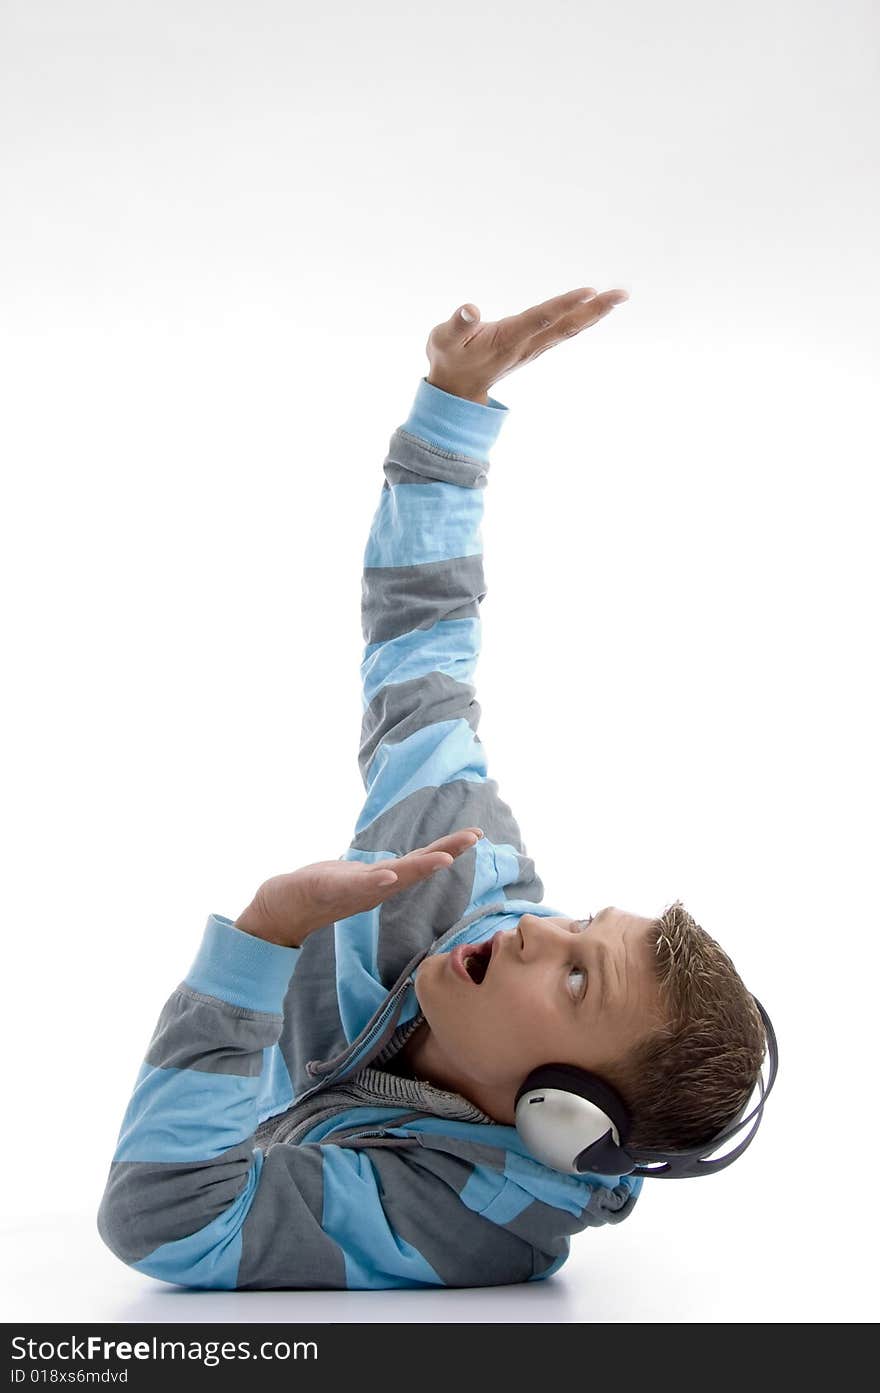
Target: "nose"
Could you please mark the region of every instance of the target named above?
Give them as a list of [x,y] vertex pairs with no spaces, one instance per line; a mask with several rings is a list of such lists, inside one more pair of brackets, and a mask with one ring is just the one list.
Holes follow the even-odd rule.
[[571,935],[569,930],[549,921],[546,917],[525,914],[520,917],[519,927],[524,953],[530,957],[561,951],[570,951]]

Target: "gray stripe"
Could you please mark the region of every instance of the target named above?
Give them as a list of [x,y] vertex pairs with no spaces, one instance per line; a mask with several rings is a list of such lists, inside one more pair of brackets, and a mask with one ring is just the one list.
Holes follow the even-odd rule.
[[[448,833],[453,828],[474,825],[481,826],[488,844],[508,844],[516,848],[520,876],[514,884],[503,887],[505,896],[540,903],[545,889],[535,870],[534,861],[524,853],[520,830],[509,806],[499,796],[495,779],[458,780],[417,790],[376,817],[353,840],[351,849],[380,852],[387,856],[403,855]],[[411,957],[448,931],[466,911],[473,894],[476,847],[460,855],[450,867],[437,876],[406,889],[380,905],[377,969],[384,986],[390,989]]]
[[[385,988],[390,988],[413,956],[439,937],[461,917],[472,899],[475,867],[475,853],[472,849],[459,855],[452,865],[437,875],[410,887],[383,903],[379,909],[378,941],[376,962],[378,974]],[[417,845],[429,842],[442,834],[436,832],[419,837]],[[465,823],[446,820],[443,825],[445,831]]]
[[[258,1078],[262,1070],[263,1054],[268,1027],[274,1034],[277,1017],[239,1007],[193,990],[182,983],[165,1004],[145,1058],[147,1064],[159,1068],[188,1068],[203,1072]],[[218,1040],[225,1042],[218,1048]]]
[[366,786],[368,769],[380,744],[400,743],[429,725],[459,719],[466,720],[474,731],[476,744],[482,744],[476,731],[483,711],[474,694],[474,685],[462,683],[445,673],[431,672],[425,676],[383,686],[375,695],[363,714],[360,737],[359,768]]
[[510,899],[518,899],[533,902],[540,902],[544,895],[544,887],[542,881],[537,877],[534,860],[523,853],[516,852],[520,875],[517,881],[510,883],[505,883],[505,894]]
[[464,619],[479,615],[479,604],[488,592],[485,584],[482,553],[412,565],[385,567],[364,567],[362,574],[361,620],[363,637],[368,644],[386,641],[416,630],[427,629],[440,621]]
[[237,1289],[291,1288],[302,1289],[346,1289],[344,1253],[322,1230],[323,1208],[323,1163],[321,1147],[307,1145],[303,1147],[274,1146],[266,1155],[258,1187],[242,1231],[242,1250],[237,1283]]
[[559,1249],[556,1253],[544,1252],[533,1248],[534,1260],[534,1269],[533,1276],[537,1278],[556,1262],[563,1252],[567,1256],[570,1250],[570,1241],[562,1240],[559,1245]]
[[180,1163],[112,1162],[98,1214],[97,1225],[102,1240],[122,1261],[131,1264],[142,1259],[162,1245],[188,1236],[202,1229],[231,1205],[245,1187],[249,1170],[253,1162],[253,1146],[250,1140],[225,1151],[212,1160]]
[[279,1046],[291,1077],[295,1096],[314,1086],[314,1080],[306,1070],[308,1059],[329,1059],[347,1047],[347,1041],[340,1017],[337,995],[334,930],[330,925],[306,939],[285,997],[284,1018]]
[[386,481],[391,484],[431,481],[445,482],[471,488],[486,488],[490,464],[462,454],[446,451],[440,447],[429,443],[399,427],[391,436],[387,455],[383,467]]
[[[588,1214],[597,1216],[595,1222],[614,1224],[619,1223],[630,1215],[640,1195],[631,1193],[626,1186],[620,1185],[611,1190],[600,1188],[596,1189],[588,1209]],[[588,1222],[593,1222],[592,1216]]]
[[[507,1222],[504,1227],[550,1256],[552,1261],[563,1251],[564,1245],[571,1233],[579,1231],[590,1222],[567,1211],[550,1206],[538,1200],[534,1200],[515,1217]],[[594,1226],[602,1221],[593,1220]]]
[[555,1257],[563,1251],[563,1241],[572,1234],[590,1227],[600,1227],[606,1224],[619,1222],[630,1213],[634,1202],[624,1187],[608,1190],[596,1186],[585,1210],[578,1216],[535,1199],[529,1206],[503,1227]]
[[404,1153],[365,1147],[362,1153],[368,1156],[380,1184],[383,1209],[396,1234],[420,1253],[447,1286],[482,1286],[515,1283],[529,1279],[535,1270],[532,1246],[466,1207],[458,1196],[473,1169],[468,1162],[440,1153]]
[[[418,789],[378,815],[351,842],[351,849],[401,855],[430,842],[461,826],[477,825],[481,827],[488,842],[494,845],[510,845],[523,856],[522,880],[534,879],[534,863],[526,856],[519,826],[509,805],[498,795],[498,782],[491,778],[475,780],[460,779]],[[393,903],[408,892],[402,892],[387,904]],[[541,886],[541,893],[525,898],[540,899],[543,893]],[[456,921],[449,917],[448,928]],[[456,865],[465,858],[458,857]]]
[[502,1146],[495,1147],[484,1143],[429,1133],[419,1133],[419,1141],[424,1149],[431,1152],[433,1159],[427,1164],[442,1171],[442,1161],[438,1159],[449,1153],[468,1161],[502,1173],[505,1169],[507,1157],[506,1149]]
[[[517,1216],[502,1227],[530,1245],[533,1252],[535,1266],[533,1276],[543,1272],[568,1250],[570,1235],[586,1228],[619,1222],[629,1214],[635,1201],[629,1197],[626,1187],[619,1186],[612,1190],[596,1187],[585,1211],[578,1216],[535,1199]],[[453,1172],[445,1162],[444,1153],[454,1152],[488,1168],[503,1172],[506,1162],[506,1150],[452,1138],[423,1134],[418,1137],[424,1149],[437,1148],[431,1165],[447,1183],[454,1183]]]

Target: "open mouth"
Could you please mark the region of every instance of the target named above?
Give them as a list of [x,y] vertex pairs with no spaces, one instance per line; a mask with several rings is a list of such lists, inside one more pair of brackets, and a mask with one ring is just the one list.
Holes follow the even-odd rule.
[[491,940],[484,943],[468,946],[464,960],[465,969],[475,983],[480,984],[484,981],[492,955],[492,944]]

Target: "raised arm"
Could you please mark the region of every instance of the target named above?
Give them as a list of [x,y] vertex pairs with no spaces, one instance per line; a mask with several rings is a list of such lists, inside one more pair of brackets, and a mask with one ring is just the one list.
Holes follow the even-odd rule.
[[492,397],[484,405],[452,395],[422,379],[407,421],[393,433],[383,467],[385,479],[365,550],[362,586],[362,623],[365,646],[361,668],[363,710],[359,762],[366,793],[347,858],[399,856],[458,827],[479,826],[485,838],[442,877],[386,904],[370,927],[377,940],[369,950],[383,985],[389,987],[407,961],[477,903],[519,897],[538,902],[544,893],[510,807],[500,797],[477,732],[481,714],[473,681],[481,647],[480,607],[485,596],[481,528],[491,449],[508,409]]
[[544,889],[525,848],[517,821],[491,778],[477,729],[481,715],[473,679],[480,651],[480,607],[485,596],[481,530],[490,453],[508,409],[488,393],[493,383],[548,348],[597,321],[627,294],[579,289],[496,323],[482,323],[473,306],[433,329],[426,346],[431,369],[419,386],[409,419],[393,433],[384,465],[385,478],[364,556],[362,615],[365,648],[361,669],[364,707],[359,762],[367,794],[347,856],[368,859],[406,852],[457,827],[479,825],[486,835],[472,853],[461,857],[442,883],[420,887],[417,905],[403,896],[384,907],[374,957],[386,986],[420,945],[427,925],[435,937],[474,905],[504,898],[541,901]]

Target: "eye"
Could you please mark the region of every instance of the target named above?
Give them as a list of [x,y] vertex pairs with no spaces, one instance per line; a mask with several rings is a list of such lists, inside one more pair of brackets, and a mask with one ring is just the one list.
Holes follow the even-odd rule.
[[[569,985],[569,990],[575,1000],[582,1000],[586,992],[586,988],[587,976],[583,969],[573,965],[568,969],[567,981]],[[572,991],[571,985],[573,978],[575,982],[575,989]]]

